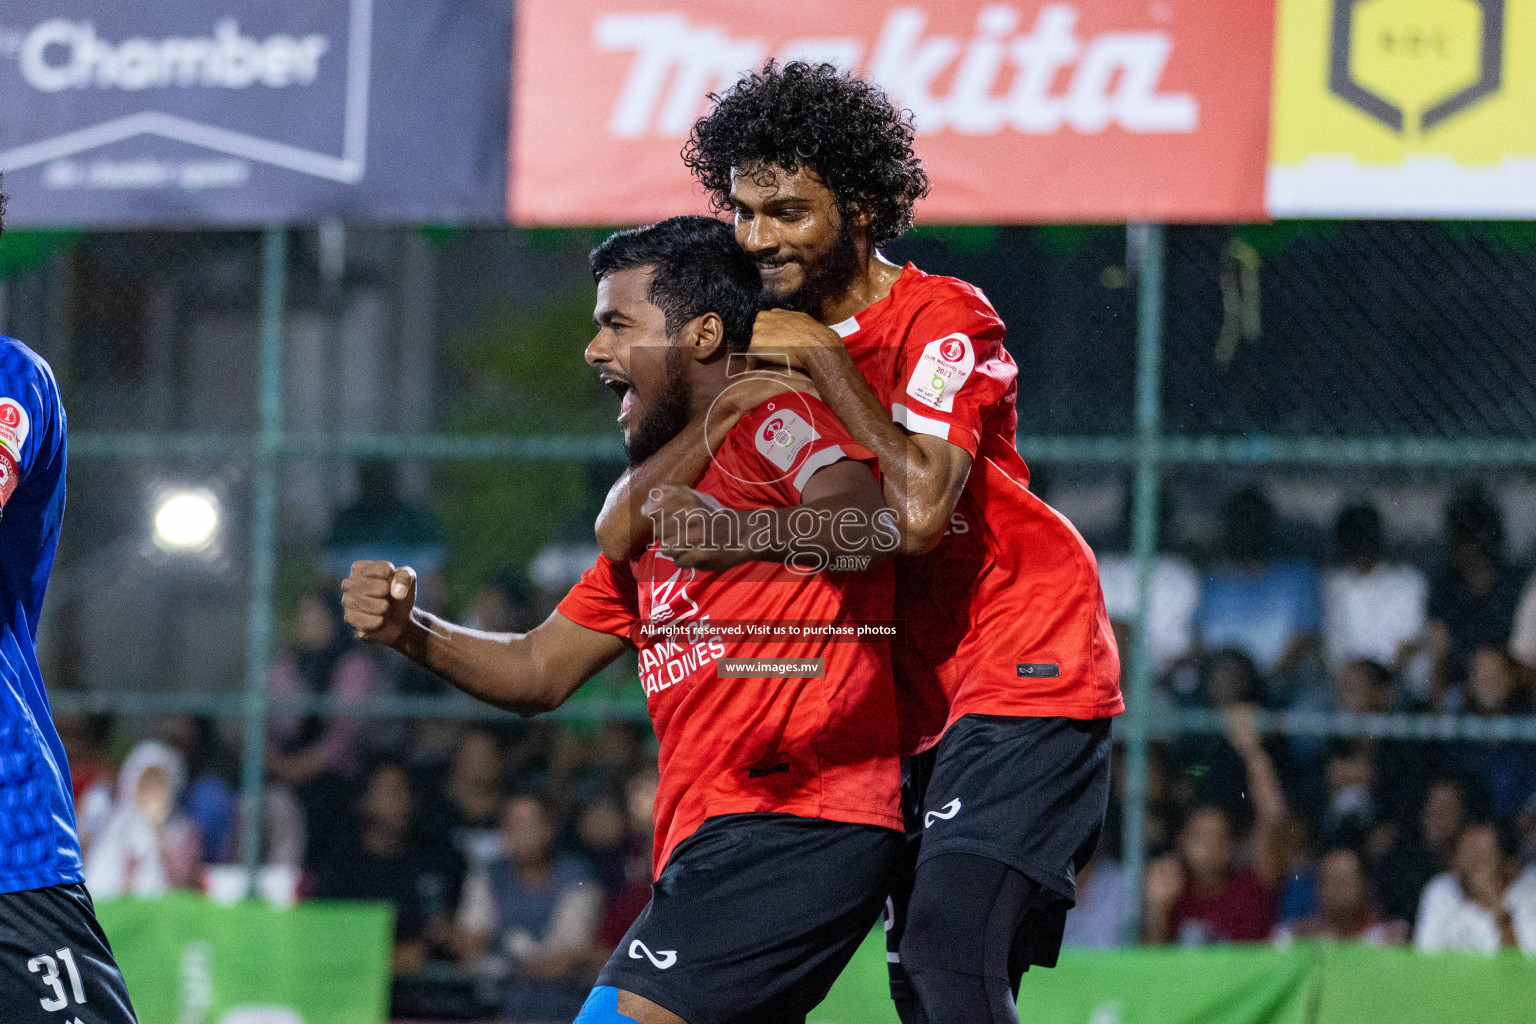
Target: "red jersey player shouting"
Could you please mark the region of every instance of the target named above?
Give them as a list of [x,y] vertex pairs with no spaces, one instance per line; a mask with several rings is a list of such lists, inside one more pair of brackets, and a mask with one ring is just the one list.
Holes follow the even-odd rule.
[[[928,181],[914,153],[912,122],[875,87],[830,67],[791,63],[742,78],[696,125],[683,157],[719,208],[733,215],[737,240],[763,273],[765,306],[756,323],[752,351],[787,356],[811,375],[822,398],[854,438],[878,458],[884,496],[900,525],[896,612],[910,627],[894,651],[904,752],[910,870],[893,895],[888,935],[893,997],[905,1024],[1018,1022],[1014,1000],[1024,969],[1054,965],[1077,871],[1092,854],[1102,828],[1109,792],[1110,718],[1122,711],[1118,658],[1091,551],[1068,522],[1028,491],[1029,473],[1015,447],[1017,368],[1003,345],[1004,327],[982,292],[963,282],[886,262],[878,248],[907,229]],[[645,522],[630,513],[637,495],[659,484],[692,481],[703,466],[681,442],[663,449],[617,484],[599,522],[599,541],[612,553],[645,543]]]
[[[627,559],[599,559],[546,622],[523,636],[465,630],[414,607],[415,574],[385,562],[358,562],[343,585],[346,620],[364,639],[391,646],[477,698],[526,715],[552,709],[624,651],[638,650],[648,710],[660,743],[653,896],[602,972],[578,1021],[711,1024],[805,1020],[877,920],[902,854],[897,732],[889,643],[843,641],[891,617],[893,528],[871,466],[873,455],[851,440],[814,395],[728,378],[730,355],[747,349],[758,304],[759,274],[720,220],[689,216],[612,236],[592,254],[599,331],[585,355],[622,399],[620,419],[631,460],[642,460],[708,410],[713,461],[696,488],[661,488],[645,509],[661,524],[658,541]],[[829,573],[826,559],[840,555],[874,564],[861,573]]]

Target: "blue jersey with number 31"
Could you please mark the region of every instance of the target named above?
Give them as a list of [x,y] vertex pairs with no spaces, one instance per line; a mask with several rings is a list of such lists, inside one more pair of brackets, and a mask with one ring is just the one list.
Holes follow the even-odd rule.
[[48,363],[19,342],[0,335],[0,893],[82,882],[68,764],[52,717],[36,657],[36,629],[56,551],[65,501],[66,421],[57,385]]

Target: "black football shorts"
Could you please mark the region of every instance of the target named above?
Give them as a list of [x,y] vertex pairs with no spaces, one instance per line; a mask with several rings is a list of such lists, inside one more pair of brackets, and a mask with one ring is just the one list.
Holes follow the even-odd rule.
[[970,854],[997,861],[1025,875],[1040,889],[1017,926],[1015,941],[1021,965],[1055,966],[1067,913],[1075,900],[1075,875],[1093,855],[1102,833],[1109,799],[1111,736],[1109,719],[1088,720],[970,715],[955,721],[935,747],[903,762],[903,801],[909,842],[893,891],[886,927],[893,991],[904,984],[898,953],[905,928],[906,911],[918,865],[947,852]]
[[878,919],[903,850],[903,835],[891,829],[781,814],[747,813],[712,817],[676,849],[653,888],[651,902],[628,931],[596,983],[627,990],[663,1006],[693,1024],[795,1024],[820,1003]]
[[94,913],[92,902],[83,885],[65,884],[45,888],[0,894],[0,1022],[7,1024],[137,1024],[125,984]]

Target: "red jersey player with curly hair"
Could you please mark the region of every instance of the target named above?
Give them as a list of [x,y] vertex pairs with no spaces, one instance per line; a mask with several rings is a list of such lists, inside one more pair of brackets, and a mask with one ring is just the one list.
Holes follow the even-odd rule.
[[[1018,1020],[1014,1002],[1021,975],[1031,965],[1054,966],[1075,878],[1097,845],[1109,798],[1110,719],[1122,711],[1118,654],[1101,593],[1094,556],[1070,523],[1028,490],[1029,471],[1015,448],[1017,368],[1004,345],[1004,326],[981,291],[961,281],[888,262],[879,248],[905,231],[929,183],[913,150],[913,122],[871,84],[826,65],[770,65],[733,85],[695,126],[683,158],[722,211],[732,214],[738,243],[754,258],[763,276],[765,310],[757,318],[751,350],[798,363],[852,438],[877,457],[885,500],[900,524],[895,615],[906,620],[905,639],[894,647],[911,865],[892,897],[888,935],[893,997],[905,1024]],[[597,528],[605,552],[617,558],[649,542],[637,505],[653,486],[692,482],[706,469],[696,424],[616,483]]]

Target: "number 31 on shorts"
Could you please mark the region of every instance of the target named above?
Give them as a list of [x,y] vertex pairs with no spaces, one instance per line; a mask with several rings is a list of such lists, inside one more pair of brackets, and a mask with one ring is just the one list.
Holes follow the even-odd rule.
[[[41,1008],[47,1012],[56,1012],[69,1006],[71,993],[76,1004],[87,1003],[82,980],[71,950],[66,947],[58,950],[52,955],[44,954],[32,957],[27,964],[30,973],[41,974],[43,983],[51,989],[53,994],[40,999]],[[59,971],[59,962],[63,963],[71,991],[67,993]]]

